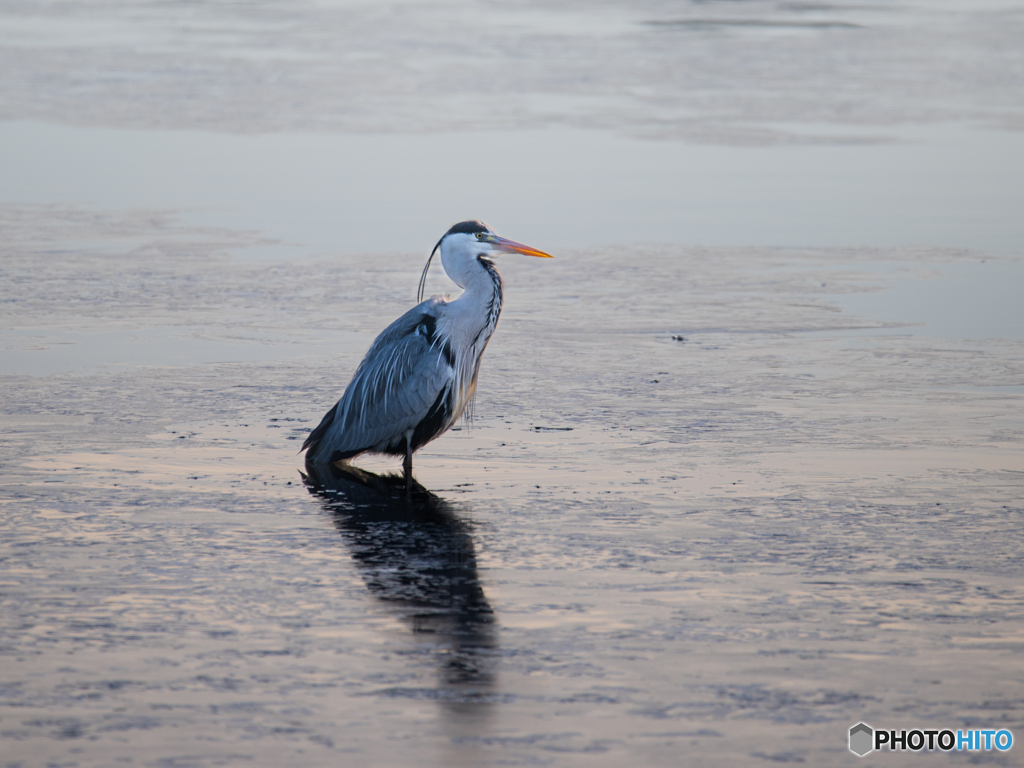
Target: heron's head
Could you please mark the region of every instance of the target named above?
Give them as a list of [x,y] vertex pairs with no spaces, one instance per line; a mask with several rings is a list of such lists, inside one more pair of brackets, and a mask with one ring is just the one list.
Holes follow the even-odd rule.
[[439,250],[446,273],[457,283],[464,287],[462,276],[478,259],[490,259],[502,253],[517,253],[551,259],[551,255],[531,247],[498,236],[487,225],[477,220],[469,220],[453,225],[438,242],[432,251],[421,277],[418,300],[422,300],[426,276],[433,256]]

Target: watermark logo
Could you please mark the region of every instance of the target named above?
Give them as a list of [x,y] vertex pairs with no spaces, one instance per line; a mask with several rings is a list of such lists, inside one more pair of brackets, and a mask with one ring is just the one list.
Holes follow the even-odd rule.
[[875,729],[862,721],[849,728],[849,750],[862,758],[875,750],[900,751],[1007,751],[1013,746],[1013,733],[1006,729],[967,730],[935,729],[890,730]]
[[861,757],[862,757],[873,751],[873,729],[862,721],[851,728],[849,734],[849,750]]

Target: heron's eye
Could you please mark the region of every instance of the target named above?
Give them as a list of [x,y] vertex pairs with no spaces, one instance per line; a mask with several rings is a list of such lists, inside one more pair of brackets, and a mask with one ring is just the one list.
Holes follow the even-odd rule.
[[479,233],[476,233],[476,238],[479,240],[483,240],[484,238],[485,233],[481,232],[477,232]]

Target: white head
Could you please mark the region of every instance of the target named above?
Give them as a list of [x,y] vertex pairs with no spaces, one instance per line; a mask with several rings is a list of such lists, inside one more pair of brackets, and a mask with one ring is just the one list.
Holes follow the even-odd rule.
[[440,249],[443,268],[447,274],[455,283],[464,288],[468,279],[479,267],[478,260],[489,260],[503,252],[512,252],[546,258],[552,258],[549,254],[498,236],[485,224],[477,220],[468,220],[452,226],[438,242],[432,251],[422,274],[419,286],[418,301],[422,300],[427,273],[434,254]]

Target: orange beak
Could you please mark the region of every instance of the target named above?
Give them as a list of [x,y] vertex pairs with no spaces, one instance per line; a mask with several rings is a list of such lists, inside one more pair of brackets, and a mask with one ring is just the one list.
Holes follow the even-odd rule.
[[494,235],[490,235],[486,237],[486,241],[497,247],[500,251],[513,252],[531,256],[546,258],[554,258],[549,254],[534,248]]

